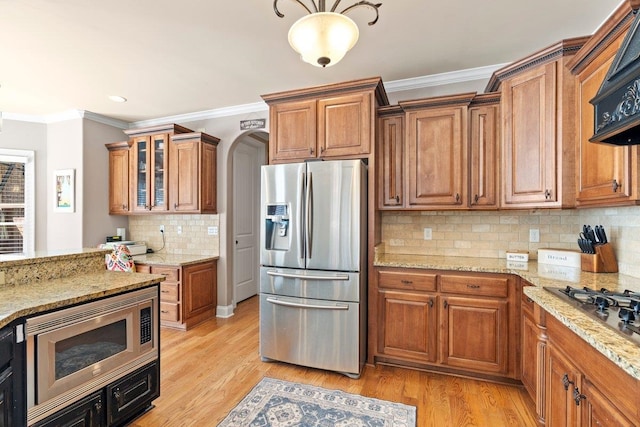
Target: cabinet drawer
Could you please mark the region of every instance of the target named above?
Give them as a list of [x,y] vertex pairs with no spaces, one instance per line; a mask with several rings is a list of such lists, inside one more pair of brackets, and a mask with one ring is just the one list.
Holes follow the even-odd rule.
[[179,292],[179,284],[160,282],[160,297],[161,301],[172,302],[178,302],[180,297]]
[[135,266],[136,272],[141,273],[147,273],[147,274],[151,273],[151,267],[148,265],[139,264],[135,264]]
[[160,319],[165,321],[169,321],[176,322],[180,320],[179,318],[180,308],[180,304],[173,303],[167,302],[160,302]]
[[431,291],[435,291],[437,274],[413,273],[402,271],[378,271],[378,286],[381,288],[404,290]]
[[441,289],[442,292],[472,295],[477,296],[508,297],[508,279],[499,277],[485,277],[475,276],[453,275],[444,275],[440,277]]
[[176,282],[180,281],[180,269],[172,267],[153,266],[151,271],[153,274],[157,274],[162,275],[166,277],[166,282]]
[[523,290],[521,297],[521,303],[522,309],[530,314],[533,314],[534,306],[534,301],[527,296]]
[[14,335],[12,327],[6,327],[0,331],[0,371],[5,366],[13,359],[14,341]]

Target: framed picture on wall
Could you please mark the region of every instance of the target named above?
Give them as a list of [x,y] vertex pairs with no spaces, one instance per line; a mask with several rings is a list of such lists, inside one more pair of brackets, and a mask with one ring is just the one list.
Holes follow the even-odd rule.
[[54,184],[55,183],[55,201],[54,212],[75,212],[75,170],[73,169],[55,170]]

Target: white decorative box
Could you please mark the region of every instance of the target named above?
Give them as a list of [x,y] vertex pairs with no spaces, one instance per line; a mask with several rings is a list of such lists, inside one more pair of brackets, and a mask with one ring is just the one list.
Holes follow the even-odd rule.
[[506,254],[506,261],[524,262],[528,262],[529,258],[529,254],[528,251],[507,251]]
[[538,264],[546,264],[577,268],[581,268],[581,253],[577,251],[558,249],[538,249]]

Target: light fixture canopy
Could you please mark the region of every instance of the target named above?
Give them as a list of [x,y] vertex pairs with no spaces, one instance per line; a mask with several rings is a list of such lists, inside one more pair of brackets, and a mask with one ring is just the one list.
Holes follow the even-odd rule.
[[[318,5],[314,0],[310,0],[311,7],[307,6],[302,0],[294,0],[309,13],[294,23],[288,32],[288,39],[292,48],[301,55],[302,60],[313,65],[320,67],[332,66],[339,62],[356,43],[359,36],[359,30],[354,21],[344,14],[359,6],[366,6],[372,8],[376,14],[375,19],[368,24],[373,26],[379,18],[378,9],[382,4],[375,4],[368,1],[359,1],[337,13],[336,10],[341,0],[336,0],[330,10],[326,10],[325,0],[319,0]],[[285,17],[277,8],[278,0],[274,0],[274,11],[278,17]]]

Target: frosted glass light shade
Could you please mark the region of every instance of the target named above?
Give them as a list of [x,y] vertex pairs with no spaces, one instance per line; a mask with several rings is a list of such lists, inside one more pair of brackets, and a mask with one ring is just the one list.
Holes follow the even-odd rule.
[[330,12],[319,12],[304,16],[293,24],[289,31],[288,38],[291,47],[301,55],[303,61],[319,67],[332,66],[339,62],[356,43],[359,36],[359,30],[354,21],[342,14]]

